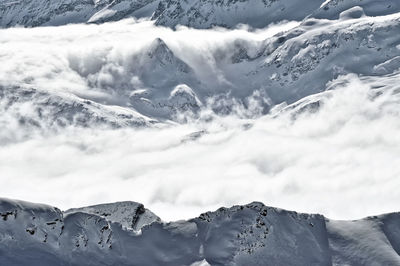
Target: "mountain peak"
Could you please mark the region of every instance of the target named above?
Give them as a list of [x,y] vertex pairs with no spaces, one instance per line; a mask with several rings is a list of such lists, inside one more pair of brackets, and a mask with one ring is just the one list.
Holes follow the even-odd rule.
[[152,68],[153,72],[158,68],[164,68],[167,66],[176,68],[177,71],[187,73],[191,71],[191,68],[187,64],[177,57],[164,41],[162,38],[156,37],[150,44],[147,49],[146,56],[151,60],[146,63]]
[[147,53],[150,58],[167,55],[173,56],[173,53],[167,45],[161,38],[158,37],[152,41],[148,49],[148,51]]
[[160,221],[160,218],[153,213],[147,209],[145,209],[143,204],[138,203],[130,201],[125,201],[123,202],[118,202],[114,203],[102,204],[79,208],[71,209],[64,211],[67,215],[80,212],[83,213],[91,214],[100,216],[106,219],[107,221],[119,223],[125,228],[137,231],[141,229],[145,225],[150,224],[156,221]]

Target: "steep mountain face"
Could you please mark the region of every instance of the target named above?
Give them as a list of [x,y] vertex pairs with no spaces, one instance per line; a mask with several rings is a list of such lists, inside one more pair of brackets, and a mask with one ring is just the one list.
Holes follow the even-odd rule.
[[[143,50],[132,58],[132,63],[126,68],[129,74],[121,76],[119,80],[124,80],[124,87],[129,88],[126,92],[129,96],[130,102],[133,107],[140,112],[152,117],[165,118],[170,118],[172,114],[189,109],[192,110],[198,110],[201,104],[194,92],[191,90],[190,85],[200,89],[201,87],[200,82],[196,76],[194,70],[187,64],[175,55],[162,39],[156,38]],[[131,91],[131,83],[130,76],[136,76],[140,84],[138,88]]]
[[125,202],[80,208],[63,212],[55,207],[5,199],[0,200],[0,263],[6,265],[202,265],[264,265],[266,261],[273,265],[360,265],[364,262],[379,265],[397,265],[400,261],[398,253],[400,240],[399,227],[400,214],[396,213],[372,217],[356,221],[336,221],[327,219],[320,215],[301,214],[264,206],[260,203],[253,203],[243,206],[235,206],[231,208],[221,208],[214,212],[208,212],[188,221],[164,222],[140,204],[132,202]]
[[0,2],[0,27],[10,27],[18,25],[29,27],[46,26],[50,25],[54,26],[75,23],[100,23],[110,21],[116,21],[128,17],[150,17],[158,3],[158,0],[136,0],[132,1],[128,0],[66,0],[59,1],[41,0],[6,0]]
[[272,23],[280,22],[284,20],[292,20],[301,21],[315,10],[319,8],[322,3],[322,0],[301,1],[279,0],[225,0],[221,1],[209,0],[198,1],[194,0],[183,1],[173,0],[161,0],[152,18],[156,21],[156,24],[165,26],[174,27],[178,25],[183,25],[195,28],[210,28],[214,26],[218,26],[231,28],[241,24],[246,24],[256,28],[264,27]]

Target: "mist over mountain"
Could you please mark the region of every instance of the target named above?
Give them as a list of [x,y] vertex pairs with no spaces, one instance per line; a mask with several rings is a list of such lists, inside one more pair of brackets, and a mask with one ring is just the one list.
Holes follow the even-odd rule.
[[[251,117],[266,114],[275,106],[283,103],[291,104],[307,96],[324,91],[328,82],[350,73],[367,76],[391,74],[397,69],[400,56],[398,45],[400,41],[397,15],[367,17],[360,6],[342,13],[341,19],[332,21],[309,18],[298,24],[286,22],[255,32],[239,29],[231,31],[220,29],[206,31],[187,28],[182,28],[176,31],[161,27],[155,27],[151,21],[143,22],[124,21],[111,24],[84,26],[80,25],[49,28],[25,29],[18,28],[5,30],[2,38],[3,44],[4,63],[0,83],[9,110],[26,99],[35,110],[29,117],[20,117],[29,124],[39,125],[49,118],[48,124],[64,125],[96,123],[119,127],[126,125],[147,125],[153,121],[175,120],[178,114],[185,111],[197,116],[201,109],[209,108],[218,114],[232,114],[234,106],[242,106]],[[40,99],[47,99],[49,106],[42,117],[39,113],[44,102],[35,102]],[[53,113],[51,106],[58,103],[64,105]],[[347,18],[358,11],[358,19]],[[284,32],[275,33],[280,27]],[[195,43],[191,37],[199,38]],[[30,93],[39,96],[30,97]]]
[[[98,0],[2,0],[0,8],[0,196],[50,204],[44,205],[6,199],[0,200],[0,264],[14,265],[398,265],[400,240],[398,224],[400,157],[400,2],[393,0],[217,0]],[[269,207],[255,201],[301,212],[297,213]]]

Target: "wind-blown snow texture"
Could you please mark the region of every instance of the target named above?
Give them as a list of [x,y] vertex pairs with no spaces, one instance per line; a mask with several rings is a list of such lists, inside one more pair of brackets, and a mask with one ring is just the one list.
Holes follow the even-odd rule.
[[302,214],[269,207],[257,202],[242,206],[236,206],[202,214],[198,217],[190,220],[165,223],[140,204],[132,202],[122,202],[75,209],[63,212],[54,207],[6,199],[0,199],[0,264],[6,265],[170,265],[398,265],[400,261],[399,253],[400,233],[400,213],[394,213],[353,221],[340,221],[330,220],[321,215],[311,214]]

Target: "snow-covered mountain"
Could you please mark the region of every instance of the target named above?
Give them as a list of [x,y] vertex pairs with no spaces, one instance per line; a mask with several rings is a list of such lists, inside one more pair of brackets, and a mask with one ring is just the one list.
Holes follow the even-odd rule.
[[[325,176],[325,166],[343,179],[353,170],[341,150],[351,146],[346,152],[363,157],[354,164],[394,162],[400,142],[395,134],[381,133],[391,123],[390,132],[398,133],[400,62],[400,2],[396,0],[140,0],[4,0],[0,1],[0,147],[5,161],[0,169],[11,174],[5,182],[17,188],[26,172],[14,168],[43,158],[61,143],[54,159],[36,164],[32,171],[39,177],[46,162],[56,162],[51,187],[60,187],[94,172],[74,168],[95,168],[97,161],[111,166],[103,168],[100,179],[109,185],[115,180],[121,184],[158,185],[154,190],[144,190],[149,202],[166,201],[170,204],[184,203],[207,190],[203,184],[215,182],[219,191],[232,189],[241,195],[240,178],[249,177],[247,191],[261,183],[257,196],[265,193],[261,185],[278,187],[280,192],[296,195],[306,186],[296,176],[313,175],[323,180],[305,191],[320,193],[334,182]],[[6,199],[0,199],[0,265],[300,265],[400,265],[400,213],[394,213],[352,221],[331,220],[321,215],[302,214],[264,206],[261,202],[219,209],[185,221],[165,222],[141,204],[133,202],[105,204],[62,211],[54,207]],[[163,127],[192,119],[200,122],[171,139],[171,131],[159,136],[149,130],[128,138],[133,131],[107,135],[103,128]],[[389,170],[368,175],[371,168],[358,167],[364,171],[356,172],[354,181],[336,185],[346,191],[355,190],[354,184],[396,186]],[[312,116],[332,101],[345,101],[347,96],[357,98],[340,105],[333,103],[324,112],[337,112],[336,116]],[[82,128],[88,128],[117,140],[105,146]],[[223,164],[229,171],[233,186],[226,186],[226,179],[217,179],[226,169],[215,168],[211,161]],[[209,168],[210,177],[195,181],[200,190],[191,190],[191,175],[203,177],[203,168]],[[336,158],[318,161],[314,153],[322,153],[324,145],[330,146],[326,155]],[[196,174],[169,165],[183,165],[193,161]],[[237,156],[227,159],[225,155],[207,156],[211,146],[214,153],[224,150]],[[290,125],[304,114],[309,116],[297,128]],[[215,197],[191,205],[213,204],[221,198]],[[47,134],[53,136],[53,144],[42,150]],[[231,114],[221,126],[211,123],[215,116],[222,119]],[[251,139],[259,135],[272,137],[274,141]],[[82,160],[82,164],[62,159],[75,156]],[[321,120],[333,118],[340,122],[325,124]],[[242,197],[227,193],[231,202]],[[193,152],[186,160],[185,146]],[[35,150],[29,158],[19,155]],[[37,141],[33,129],[41,129]],[[315,146],[303,159],[303,151]],[[149,142],[161,142],[159,146],[150,147]],[[357,138],[363,129],[372,131]],[[172,185],[173,191],[158,189]],[[313,133],[318,136],[316,145],[312,140]],[[122,156],[112,151],[120,147]],[[103,183],[93,179],[98,189]],[[70,139],[81,136],[73,145]],[[355,79],[359,83],[345,87]],[[240,123],[231,121],[240,117]],[[372,152],[377,158],[368,157]]]
[[56,1],[46,0],[5,0],[0,2],[0,27],[10,27],[18,25],[27,27],[46,26],[50,25],[54,26],[75,23],[100,23],[108,21],[114,21],[133,16],[138,18],[151,16],[158,4],[158,0],[66,0]]
[[172,27],[179,25],[184,25],[196,28],[210,28],[214,26],[229,27],[234,27],[240,24],[246,24],[258,28],[264,27],[272,23],[280,22],[283,20],[302,20],[314,11],[319,8],[321,4],[321,0],[302,1],[278,0],[238,0],[240,1],[230,0],[219,1],[209,0],[200,1],[192,0],[185,1],[171,0],[163,0],[159,5],[152,18],[156,20],[156,24]]
[[6,117],[2,117],[1,123],[5,125],[13,121],[22,125],[29,126],[47,128],[52,128],[63,127],[71,125],[81,126],[94,125],[109,125],[115,127],[138,126],[136,127],[149,126],[157,121],[148,118],[131,109],[118,106],[105,106],[88,99],[83,99],[71,94],[62,93],[51,93],[33,88],[7,87],[0,87],[1,110],[4,114],[13,113],[14,115],[10,120]]
[[241,24],[245,24],[255,28],[261,28],[273,23],[278,23],[285,20],[291,20],[300,21],[308,17],[335,19],[339,18],[340,13],[353,7],[359,6],[363,8],[368,16],[386,15],[395,13],[400,10],[400,4],[394,0],[351,0],[347,1],[339,0],[304,0],[300,1],[280,0],[225,0],[221,1],[211,0],[187,0],[183,1],[173,0],[97,0],[93,1],[75,0],[50,1],[46,0],[5,0],[0,3],[0,27],[10,27],[18,25],[27,27],[63,25],[73,23],[100,23],[119,20],[130,17],[143,18],[151,18],[158,25],[172,27],[183,25],[195,28],[209,28],[216,26],[231,28]]
[[156,20],[156,24],[172,27],[179,25],[183,25],[196,28],[210,28],[214,26],[226,27],[230,28],[242,24],[246,24],[256,28],[264,27],[272,23],[276,23],[285,20],[293,20],[300,21],[308,17],[335,19],[339,18],[340,13],[353,7],[359,6],[365,9],[365,13],[370,16],[383,15],[392,14],[400,10],[400,5],[398,1],[352,0],[348,1],[334,0],[323,1],[319,0],[303,1],[277,0],[226,0],[222,1],[208,0],[201,1],[191,0],[186,1],[170,0],[162,0],[159,5],[152,18]]
[[[319,18],[334,19],[338,19],[343,11],[345,11],[355,7],[362,7],[362,8],[367,16],[379,16],[392,14],[396,13],[400,11],[400,3],[395,0],[345,0],[326,0],[321,6],[312,13],[312,17]],[[357,14],[356,16],[352,18],[357,18]]]
[[228,208],[221,208],[216,211],[204,213],[196,218],[185,221],[163,222],[155,215],[140,204],[132,202],[122,202],[62,211],[50,206],[6,199],[0,199],[0,264],[5,265],[152,265],[266,265],[345,265],[398,265],[400,261],[399,253],[400,243],[400,213],[395,213],[372,217],[355,221],[337,221],[328,219],[321,215],[296,213],[266,206],[256,202],[247,205]]
[[[135,39],[131,44],[129,39],[138,31],[157,31],[150,21],[133,24],[118,22],[123,31],[114,34],[115,28],[106,24],[94,27],[81,25],[83,33],[74,39],[89,39],[97,31],[106,31],[95,43],[85,43],[89,53],[77,52],[75,46],[80,43],[72,43],[68,37],[56,37],[70,26],[55,27],[50,34],[33,31],[33,38],[29,29],[9,29],[17,36],[11,40],[3,33],[4,49],[4,73],[0,80],[3,110],[18,114],[16,119],[38,125],[47,119],[49,125],[75,125],[104,124],[114,126],[148,125],[156,121],[174,119],[180,113],[188,111],[196,113],[203,108],[210,108],[219,114],[231,113],[234,106],[239,105],[248,108],[251,102],[256,102],[260,107],[256,114],[265,114],[273,107],[282,103],[291,104],[303,98],[327,90],[327,83],[349,73],[366,76],[394,74],[400,66],[400,13],[396,13],[399,4],[394,3],[386,5],[381,2],[362,1],[357,7],[358,1],[353,1],[349,4],[342,1],[330,1],[319,7],[296,26],[260,40],[248,39],[241,36],[208,43],[202,47],[182,36],[182,31],[171,31],[162,38],[156,35],[150,40]],[[12,42],[19,42],[21,33],[29,41],[37,42],[36,59],[20,56]],[[43,76],[36,70],[38,65],[45,68],[48,63],[58,65],[56,70]],[[27,116],[23,114],[21,106],[28,101],[34,111]],[[65,89],[49,88],[56,76],[56,84],[62,83]],[[51,42],[63,43],[64,49],[57,51]],[[240,1],[226,3],[222,5],[245,4]],[[40,58],[50,58],[51,62],[41,63]],[[50,57],[44,46],[54,51]],[[280,1],[273,1],[267,5],[275,6]],[[20,65],[29,69],[19,72]],[[43,36],[51,41],[43,43]],[[124,38],[125,42],[116,42],[120,38]],[[184,19],[178,18],[181,23],[186,24]],[[19,52],[27,53],[27,47]],[[80,88],[72,90],[68,86]],[[175,37],[183,38],[176,42]]]

